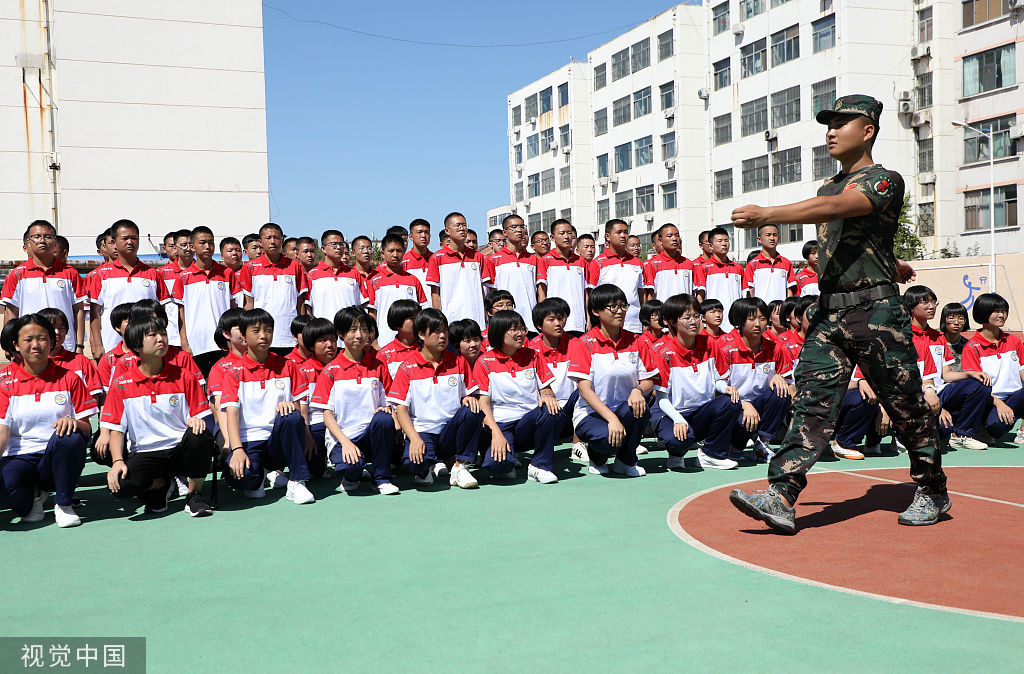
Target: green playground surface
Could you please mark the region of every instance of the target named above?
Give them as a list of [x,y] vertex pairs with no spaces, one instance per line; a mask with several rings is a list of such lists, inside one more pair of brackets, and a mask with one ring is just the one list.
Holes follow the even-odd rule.
[[[285,500],[282,488],[260,501],[246,500],[220,484],[220,507],[211,518],[191,519],[178,498],[164,515],[144,515],[141,506],[127,509],[107,493],[102,471],[90,463],[79,489],[83,527],[60,530],[49,511],[40,525],[14,525],[11,510],[0,510],[0,536],[7,573],[2,608],[4,636],[146,636],[149,671],[252,672],[418,671],[734,671],[775,669],[789,672],[944,671],[1019,671],[1024,660],[1024,624],[892,603],[785,580],[722,561],[688,545],[669,529],[665,517],[676,502],[700,490],[765,475],[765,466],[749,464],[733,471],[699,470],[691,458],[687,472],[666,472],[664,452],[641,456],[646,478],[622,479],[588,475],[583,465],[569,462],[567,445],[557,451],[559,484],[525,483],[525,468],[514,483],[495,483],[478,470],[482,488],[465,492],[442,483],[417,491],[408,476],[400,477],[401,496],[381,497],[366,487],[352,496],[337,490],[338,478],[310,483],[318,502],[300,507]],[[944,465],[1024,466],[1024,447],[947,452]],[[821,468],[907,467],[906,455],[890,455],[861,461],[821,462]],[[891,527],[864,541],[864,558],[848,560],[851,565],[870,564],[873,552],[888,537],[913,535],[893,518]],[[927,560],[906,560],[927,574]]]

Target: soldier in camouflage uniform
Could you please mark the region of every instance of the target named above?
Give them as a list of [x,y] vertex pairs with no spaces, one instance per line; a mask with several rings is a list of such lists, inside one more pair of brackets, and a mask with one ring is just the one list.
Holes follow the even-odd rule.
[[859,365],[908,449],[912,478],[918,485],[913,502],[897,519],[903,525],[933,525],[950,506],[937,440],[935,419],[924,400],[908,312],[902,305],[896,283],[912,280],[914,273],[909,265],[896,259],[893,249],[904,192],[903,178],[871,160],[871,149],[877,134],[882,103],[867,95],[839,97],[832,109],[818,112],[816,120],[830,127],[825,136],[830,155],[842,163],[842,171],[819,188],[817,198],[779,207],[744,206],[735,210],[731,216],[736,227],[751,228],[767,223],[818,223],[820,304],[808,310],[809,328],[797,368],[793,420],[780,450],[769,463],[769,489],[749,494],[734,489],[729,499],[742,512],[786,533],[796,533],[794,503],[807,482],[806,474],[833,437],[837,415],[854,366]]

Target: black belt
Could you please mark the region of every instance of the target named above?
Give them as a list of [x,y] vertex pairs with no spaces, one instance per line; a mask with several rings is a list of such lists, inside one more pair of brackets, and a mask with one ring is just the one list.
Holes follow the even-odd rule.
[[897,285],[889,283],[853,292],[820,294],[819,299],[819,305],[826,310],[838,310],[900,295]]

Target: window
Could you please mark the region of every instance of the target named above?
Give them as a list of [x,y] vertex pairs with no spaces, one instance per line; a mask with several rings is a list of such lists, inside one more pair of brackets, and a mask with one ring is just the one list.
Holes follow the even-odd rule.
[[594,80],[595,90],[599,90],[603,88],[607,85],[607,64],[602,63],[594,67]]
[[[989,229],[989,189],[965,192],[965,230]],[[1017,185],[1008,185],[995,188],[995,197],[994,224],[996,228],[1011,227],[1018,227],[1017,210]]]
[[790,1],[791,0],[771,0],[771,7],[777,7]]
[[800,87],[798,85],[772,94],[772,105],[771,116],[773,129],[800,121]]
[[614,151],[615,159],[615,169],[616,173],[628,170],[632,168],[632,143],[630,142],[615,147]]
[[652,109],[651,95],[652,91],[650,86],[633,93],[633,115],[635,119],[651,113]]
[[652,163],[653,157],[652,146],[653,148],[652,136],[646,136],[635,141],[635,165],[639,167],[645,165]]
[[933,14],[933,10],[931,6],[917,11],[918,38],[918,42],[927,42],[932,39],[933,31],[933,24],[932,20]]
[[917,141],[918,161],[918,172],[932,172],[934,169],[933,138],[921,139]]
[[675,132],[669,133],[661,136],[662,160],[670,159],[676,157],[676,147]]
[[569,86],[567,82],[558,86],[558,107],[563,107],[569,104]]
[[565,148],[570,147],[571,143],[569,125],[564,125],[559,128],[559,142],[561,147]]
[[836,96],[836,81],[834,77],[812,84],[813,115],[817,115],[820,110],[831,109],[835,102]]
[[608,121],[607,108],[603,108],[594,112],[594,135],[598,136],[606,134],[608,130]]
[[675,209],[677,206],[677,186],[676,182],[669,182],[661,185],[663,201],[663,210]]
[[1015,44],[1009,44],[991,50],[965,57],[963,61],[963,93],[965,97],[1011,85],[1015,83]]
[[522,202],[524,199],[524,185],[522,181],[514,183],[514,202]]
[[919,203],[918,208],[917,228],[919,236],[934,236],[935,232],[934,222],[935,210],[935,205],[933,201],[926,203]]
[[521,143],[515,145],[513,149],[514,153],[514,161],[517,165],[523,163],[523,147]]
[[714,74],[714,89],[717,90],[731,85],[731,74],[730,59],[726,58],[713,64]]
[[597,202],[597,223],[605,223],[612,218],[610,218],[610,213],[609,200],[605,199]]
[[532,198],[540,195],[540,173],[534,174],[528,176],[528,196]]
[[539,213],[535,213],[528,216],[528,227],[530,232],[539,230],[542,226],[541,217],[543,216]]
[[613,101],[613,123],[615,127],[631,121],[631,117],[630,96],[626,96]]
[[715,192],[715,196],[718,200],[733,197],[733,173],[731,168],[715,172],[714,176]]
[[669,82],[664,84],[660,85],[660,91],[661,109],[663,110],[674,107],[674,82]]
[[549,169],[541,172],[541,194],[548,194],[555,191],[555,173],[554,169]]
[[540,150],[542,153],[550,151],[554,140],[554,128],[548,128],[540,132]]
[[730,2],[724,2],[713,8],[713,34],[717,35],[728,30],[729,28],[730,6]]
[[674,52],[673,43],[673,31],[672,29],[658,35],[658,60],[661,61],[672,56]]
[[783,185],[801,181],[801,147],[796,147],[772,153],[772,182],[776,185]]
[[741,136],[743,137],[767,130],[767,97],[762,97],[752,101],[741,104]]
[[833,0],[820,0],[819,12],[824,13],[832,10],[833,4]]
[[713,118],[714,140],[714,145],[720,145],[726,143],[731,142],[732,138],[731,113],[729,113]]
[[771,36],[772,54],[772,67],[777,66],[786,62],[799,58],[799,29],[798,25],[794,25],[786,29],[775,33]]
[[764,0],[740,0],[739,5],[739,13],[741,18],[745,20],[757,15],[765,11],[765,4]]
[[815,53],[834,47],[835,43],[835,15],[833,14],[813,22],[812,25],[812,51]]
[[757,229],[745,229],[743,232],[744,240],[743,244],[744,248],[758,248],[759,246],[757,242],[758,234]]
[[619,51],[612,55],[612,82],[616,81],[630,74],[629,65],[629,48]]
[[540,105],[540,113],[543,114],[552,110],[552,87],[547,87],[541,91],[539,95]]
[[654,209],[654,189],[653,185],[636,188],[636,213],[643,213],[652,212]]
[[[1016,115],[1012,114],[996,118],[973,123],[974,127],[990,132],[993,137],[993,157],[998,158],[1015,155],[1015,141],[1010,138],[1010,128],[1016,124]],[[986,136],[970,128],[964,130],[965,163],[988,161],[989,157],[989,142]]]
[[615,193],[615,217],[620,218],[631,216],[633,215],[633,191],[631,190]]
[[598,178],[605,177],[609,176],[608,169],[608,153],[601,155],[597,157],[597,174]]
[[747,192],[767,188],[769,184],[768,159],[767,155],[763,155],[751,159],[743,160],[742,165],[742,186],[743,192]]
[[766,68],[766,39],[763,38],[741,48],[741,78],[745,78],[749,76],[763,72]]
[[571,220],[571,208],[570,208],[560,210],[560,217],[567,220]]
[[541,229],[546,230],[550,230],[551,225],[556,218],[556,210],[554,209],[543,211],[541,221]]
[[537,94],[533,94],[525,99],[524,108],[525,106],[525,116],[527,120],[530,120],[537,117],[538,113],[538,98]]
[[565,190],[570,189],[570,181],[571,177],[570,172],[570,167],[566,166],[567,167],[562,167],[559,171],[559,190]]
[[522,121],[522,111],[521,106],[514,106],[512,109],[512,126],[517,126],[521,125]]
[[1009,13],[1009,4],[1008,0],[966,0],[962,3],[963,7],[963,28],[994,19]]
[[539,154],[539,134],[533,134],[527,137],[527,159],[531,159],[537,157]]
[[927,72],[916,75],[915,86],[916,105],[920,109],[931,107],[932,103],[932,72]]
[[830,156],[826,145],[812,147],[812,177],[816,180],[822,180],[830,178],[838,172],[837,162]]
[[631,64],[632,72],[635,73],[649,66],[650,64],[650,38],[646,38],[634,44],[630,47],[631,55]]

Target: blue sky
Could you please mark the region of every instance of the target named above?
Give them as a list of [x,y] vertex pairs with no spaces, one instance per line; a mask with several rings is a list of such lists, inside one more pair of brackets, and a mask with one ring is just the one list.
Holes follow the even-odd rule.
[[574,58],[585,61],[587,51],[674,5],[665,0],[509,3],[439,1],[431,3],[393,2],[350,3],[321,0],[269,1],[299,19],[317,19],[363,31],[423,41],[474,44],[520,43],[556,40],[605,31],[609,32],[570,42],[524,47],[485,49],[427,46],[362,36],[315,24],[297,22],[264,5],[264,22],[271,215],[290,234],[317,234],[329,227],[340,228],[348,238],[363,233],[382,235],[386,227],[423,217],[436,226],[453,209],[464,213],[472,226],[482,233],[486,209],[508,203],[505,96]]

